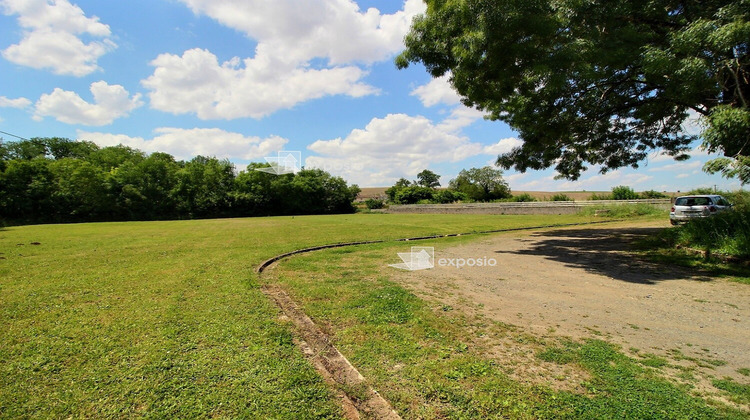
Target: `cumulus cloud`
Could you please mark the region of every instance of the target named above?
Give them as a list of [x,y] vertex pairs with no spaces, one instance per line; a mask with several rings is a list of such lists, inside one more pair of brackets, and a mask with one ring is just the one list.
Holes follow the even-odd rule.
[[0,108],[13,108],[22,109],[28,107],[32,102],[28,99],[23,97],[14,99],[10,99],[4,96],[0,96]]
[[356,66],[340,67],[325,69],[291,68],[282,64],[256,58],[244,60],[242,66],[238,57],[220,64],[217,57],[207,50],[194,49],[185,52],[182,56],[163,54],[156,58],[151,64],[156,67],[154,74],[141,83],[150,90],[149,97],[153,108],[174,114],[195,113],[200,119],[230,119],[246,117],[260,118],[280,109],[293,107],[297,103],[329,95],[341,94],[356,97],[372,94],[378,91],[374,88],[358,81],[367,73]]
[[453,106],[450,116],[441,123],[442,127],[446,130],[450,130],[457,131],[472,124],[479,119],[484,118],[484,112],[462,105],[460,101],[460,97],[453,89],[449,82],[449,74],[439,78],[435,78],[426,84],[415,88],[410,94],[413,96],[417,96],[425,107],[432,107],[438,105],[442,105]]
[[514,137],[510,137],[499,140],[497,143],[484,147],[483,151],[485,154],[496,155],[507,153],[515,148],[520,147],[524,142]]
[[447,74],[441,77],[432,79],[431,81],[424,85],[415,88],[411,93],[412,96],[417,96],[425,107],[431,107],[439,104],[450,105],[456,105],[460,104],[460,97],[450,84],[449,79],[450,75]]
[[702,125],[704,117],[700,114],[693,110],[690,110],[687,119],[683,122],[682,127],[684,133],[688,135],[696,136],[700,135],[703,129]]
[[180,0],[196,13],[208,16],[226,26],[237,30],[259,42],[257,54],[261,56],[272,56],[299,63],[307,62],[314,58],[324,58],[334,65],[359,61],[371,63],[385,59],[403,49],[403,38],[408,31],[412,18],[426,9],[422,0],[407,0],[402,10],[392,14],[381,14],[375,7],[362,12],[353,0],[309,0],[302,2],[295,0],[248,0],[244,1],[222,0]]
[[401,114],[390,114],[383,118],[373,118],[365,128],[352,130],[347,137],[328,140],[318,140],[307,148],[318,155],[306,159],[306,166],[323,168],[352,182],[365,186],[388,185],[401,177],[412,177],[431,164],[443,162],[455,162],[483,153],[481,144],[471,142],[468,138],[447,130],[424,117]]
[[77,93],[56,88],[51,94],[43,94],[35,105],[35,117],[38,121],[47,116],[53,117],[59,121],[70,124],[79,124],[93,126],[101,126],[109,124],[116,119],[127,115],[133,110],[142,105],[140,94],[136,94],[131,97],[128,91],[119,85],[110,85],[103,81],[91,83],[90,90],[94,99],[94,104],[85,101]]
[[[5,15],[18,15],[18,24],[24,28],[23,39],[17,44],[11,45],[1,52],[3,57],[13,63],[38,69],[50,69],[53,73],[63,75],[84,76],[99,69],[97,62],[102,55],[116,48],[116,44],[108,38],[111,34],[109,26],[100,22],[97,17],[87,17],[81,8],[72,4],[67,0],[0,0],[0,6]],[[82,40],[81,36],[101,38],[87,43]]]
[[[586,177],[585,175],[580,179],[576,181],[563,181],[557,185],[559,190],[610,190],[613,186],[622,185],[629,186],[637,190],[642,188],[645,183],[653,179],[653,176],[638,173],[628,169],[612,170],[604,174],[598,174]],[[588,171],[589,173],[599,168],[593,168]]]
[[228,132],[217,128],[200,128],[186,129],[165,127],[154,130],[154,137],[150,139],[107,133],[78,131],[77,135],[79,139],[92,141],[101,146],[113,146],[121,144],[151,153],[156,152],[163,152],[168,153],[182,160],[188,160],[199,155],[230,159],[256,160],[266,156],[272,156],[274,152],[281,150],[288,140],[278,136],[263,138],[252,136],[245,136],[239,133]]
[[484,113],[478,110],[466,107],[462,105],[453,109],[450,114],[449,117],[442,121],[440,125],[443,130],[448,131],[459,131],[463,128],[471,125],[478,120],[484,118]]
[[368,73],[359,64],[377,62],[388,58],[403,48],[403,40],[413,16],[425,10],[421,0],[406,0],[403,9],[393,14],[382,14],[374,7],[362,12],[352,0],[313,0],[302,2],[291,0],[249,0],[241,2],[226,0],[180,0],[197,14],[205,15],[228,27],[238,30],[257,42],[254,56],[250,58],[237,57],[221,63],[211,51],[199,49],[187,50],[182,55],[162,54],[151,63],[155,68],[153,75],[141,82],[150,92],[151,106],[155,109],[176,114],[194,113],[201,119],[261,118],[281,109],[288,109],[301,102],[333,95],[356,97],[377,94],[379,90],[361,81]]
[[662,172],[666,171],[678,173],[691,171],[703,167],[703,162],[699,160],[692,160],[690,161],[683,161],[665,165],[658,167],[649,169],[650,172]]
[[[674,157],[670,156],[662,151],[659,151],[652,154],[648,159],[648,164],[674,161]],[[700,145],[694,147],[686,153],[692,158],[699,157],[704,157],[709,156],[709,153]]]

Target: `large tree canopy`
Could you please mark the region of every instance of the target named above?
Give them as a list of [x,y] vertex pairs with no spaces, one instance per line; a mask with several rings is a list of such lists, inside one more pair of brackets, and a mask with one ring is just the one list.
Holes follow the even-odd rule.
[[602,171],[627,166],[636,167],[651,151],[660,149],[679,160],[687,158],[686,152],[694,138],[681,127],[691,112],[703,118],[705,147],[728,156],[706,169],[732,176],[749,175],[738,169],[750,163],[750,0],[427,0],[427,13],[416,18],[405,40],[406,49],[395,61],[400,68],[419,62],[435,77],[447,75],[466,105],[486,111],[490,118],[504,121],[520,133],[524,145],[498,157],[500,166],[521,170],[555,167],[561,176],[576,180],[587,165],[601,165]]

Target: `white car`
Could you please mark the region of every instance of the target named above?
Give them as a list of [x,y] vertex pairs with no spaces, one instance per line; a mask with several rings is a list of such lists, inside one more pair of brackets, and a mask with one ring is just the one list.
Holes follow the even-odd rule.
[[677,197],[670,211],[670,221],[673,226],[680,222],[685,222],[695,218],[709,217],[720,213],[733,207],[725,198],[719,195],[691,195],[685,196]]

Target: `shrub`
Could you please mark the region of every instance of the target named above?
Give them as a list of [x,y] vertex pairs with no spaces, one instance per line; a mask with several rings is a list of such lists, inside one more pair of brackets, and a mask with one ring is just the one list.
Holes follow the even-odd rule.
[[380,199],[376,199],[370,198],[365,201],[365,204],[367,208],[371,210],[376,209],[380,209],[384,208],[385,204],[384,200]]
[[601,200],[611,200],[613,199],[611,194],[607,194],[605,193],[599,194],[595,193],[591,195],[590,200],[598,201]]
[[522,193],[524,194],[516,195],[512,196],[508,201],[513,202],[531,202],[538,201],[528,193]]
[[653,190],[648,190],[640,193],[640,197],[644,199],[657,199],[668,198],[668,196],[667,195],[657,191]]
[[414,185],[410,181],[404,178],[401,178],[391,187],[385,190],[385,192],[390,202],[396,203],[396,195],[403,189],[412,185]]
[[711,195],[716,193],[713,189],[706,187],[702,187],[691,190],[684,195]]
[[728,199],[730,203],[734,205],[736,210],[745,211],[750,210],[750,192],[746,191],[737,191],[733,192],[725,192],[720,194]]
[[617,200],[634,200],[639,198],[639,195],[631,188],[627,186],[617,186],[612,189],[612,199]]
[[467,199],[466,194],[457,191],[449,190],[441,190],[433,194],[432,202],[439,204],[446,204],[453,203],[459,201],[466,201]]
[[422,200],[431,200],[435,191],[433,189],[421,186],[412,185],[412,186],[405,187],[396,193],[394,201],[399,204],[413,204],[417,203]]
[[733,211],[727,211],[712,217],[693,220],[676,228],[676,240],[678,244],[703,249],[709,251],[715,251],[730,255],[746,258],[750,257],[750,209],[737,209]]
[[557,193],[559,194],[556,194],[551,197],[551,201],[574,201],[574,200],[565,194],[561,193]]

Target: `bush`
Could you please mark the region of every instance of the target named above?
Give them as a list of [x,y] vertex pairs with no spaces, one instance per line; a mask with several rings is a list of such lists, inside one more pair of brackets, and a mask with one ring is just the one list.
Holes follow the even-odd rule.
[[551,197],[551,201],[574,201],[574,200],[565,194],[561,193],[557,193],[559,194],[556,194]]
[[648,190],[640,193],[640,198],[645,199],[657,199],[668,198],[668,196],[667,195],[657,191],[653,190]]
[[513,196],[508,200],[506,201],[513,202],[533,202],[538,201],[528,193],[524,193],[522,194]]
[[422,200],[431,200],[435,191],[431,188],[420,186],[416,186],[412,185],[401,189],[396,193],[394,201],[398,204],[413,204],[417,203]]
[[371,210],[376,209],[381,209],[385,207],[385,203],[384,200],[380,199],[376,199],[370,198],[365,201],[365,204],[367,208]]
[[742,258],[750,258],[750,209],[737,209],[733,211],[727,211],[712,217],[697,219],[675,228],[676,232],[675,236],[677,244],[709,251],[714,251]]
[[701,187],[692,190],[686,193],[685,195],[709,195],[716,194],[714,190],[708,187]]
[[720,195],[724,196],[730,203],[734,205],[735,209],[741,211],[746,211],[750,210],[750,192],[746,191],[737,191],[733,192],[721,192]]
[[457,191],[449,190],[441,190],[433,194],[432,202],[439,204],[446,204],[453,203],[459,201],[466,201],[467,199],[466,194]]
[[605,193],[599,194],[595,193],[591,195],[590,200],[596,201],[605,200],[612,200],[613,198],[611,194],[607,194]]
[[627,186],[617,186],[612,189],[612,199],[617,200],[634,200],[639,198],[639,195],[631,188]]

